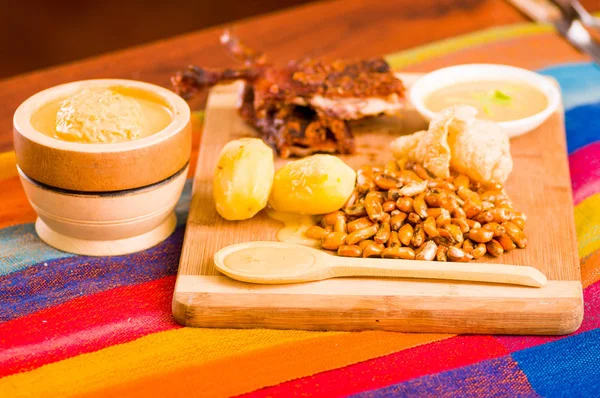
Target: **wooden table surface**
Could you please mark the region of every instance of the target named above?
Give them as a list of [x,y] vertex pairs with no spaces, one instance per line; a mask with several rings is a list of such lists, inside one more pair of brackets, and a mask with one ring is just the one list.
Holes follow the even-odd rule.
[[[230,24],[249,45],[265,52],[276,63],[305,56],[334,58],[379,56],[434,41],[491,27],[528,21],[517,10],[502,0],[399,0],[389,1],[339,0],[311,4]],[[0,152],[12,149],[12,116],[17,106],[29,96],[43,89],[70,81],[92,78],[129,78],[169,86],[169,77],[176,71],[191,63],[207,66],[226,66],[234,64],[220,47],[218,38],[224,26],[218,26],[209,29],[49,69],[18,76],[0,81]],[[600,10],[600,0],[581,1],[590,10]]]

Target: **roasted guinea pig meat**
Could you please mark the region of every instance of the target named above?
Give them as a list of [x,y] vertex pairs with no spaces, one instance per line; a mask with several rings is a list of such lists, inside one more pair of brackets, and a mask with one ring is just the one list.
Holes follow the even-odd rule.
[[351,154],[354,150],[354,141],[348,121],[377,115],[394,113],[403,107],[404,87],[401,81],[391,72],[388,64],[381,58],[355,61],[336,61],[328,62],[310,59],[290,62],[286,67],[277,67],[267,63],[264,56],[245,46],[227,31],[221,36],[221,42],[235,58],[244,62],[245,67],[238,69],[213,69],[191,66],[185,71],[178,73],[172,80],[177,92],[186,99],[191,97],[197,92],[217,84],[241,80],[246,81],[240,113],[246,121],[261,132],[266,142],[273,146],[281,157],[306,156],[316,152]]

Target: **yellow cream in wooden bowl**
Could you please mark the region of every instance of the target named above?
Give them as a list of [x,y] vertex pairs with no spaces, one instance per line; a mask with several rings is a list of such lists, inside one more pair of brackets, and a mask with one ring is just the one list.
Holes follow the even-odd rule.
[[66,141],[84,143],[112,143],[140,139],[156,133],[164,129],[173,119],[171,111],[162,99],[150,92],[136,88],[115,86],[117,87],[92,87],[84,88],[70,96],[48,102],[33,113],[31,117],[31,124],[37,130],[48,136]]

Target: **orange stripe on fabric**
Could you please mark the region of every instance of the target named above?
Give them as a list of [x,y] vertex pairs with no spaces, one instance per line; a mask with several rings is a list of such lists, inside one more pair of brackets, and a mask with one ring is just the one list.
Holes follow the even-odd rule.
[[0,228],[7,227],[13,225],[31,222],[35,221],[36,215],[31,207],[26,197],[19,179],[16,175],[0,182]]
[[16,156],[14,151],[0,153],[0,181],[4,180],[17,175],[16,164]]
[[581,263],[581,272],[582,284],[584,288],[587,287],[600,280],[600,250],[598,250]]
[[[342,333],[328,332],[315,332],[288,330],[263,330],[204,329],[184,328],[149,335],[128,343],[112,346],[95,352],[84,354],[40,367],[28,372],[11,375],[0,379],[0,397],[58,397],[75,395],[96,391],[110,386],[158,375],[214,360],[291,341],[298,341]],[[281,355],[280,361],[285,361],[285,356]],[[150,391],[149,396],[156,396]]]
[[197,396],[200,391],[203,396],[218,397],[230,396],[252,391],[260,388],[342,367],[454,336],[447,334],[418,334],[383,332],[361,332],[300,341],[267,348],[209,362],[202,365],[192,366],[157,375],[136,380],[117,386],[96,391],[83,396],[90,397],[125,396],[130,397],[146,397],[150,395],[165,396]]

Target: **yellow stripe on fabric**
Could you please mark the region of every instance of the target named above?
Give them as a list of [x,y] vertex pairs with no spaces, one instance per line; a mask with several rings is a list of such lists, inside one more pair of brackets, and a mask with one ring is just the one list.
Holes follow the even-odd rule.
[[530,23],[521,23],[519,24],[491,28],[455,37],[438,41],[430,44],[407,50],[391,54],[385,57],[386,61],[394,68],[400,68],[419,63],[429,59],[445,55],[476,46],[498,41],[514,38],[538,35],[544,33],[552,32],[554,29],[551,25]]
[[184,328],[152,334],[128,343],[113,346],[94,352],[81,355],[46,365],[28,372],[13,375],[0,379],[0,395],[7,397],[53,397],[87,393],[103,388],[166,372],[207,362],[250,351],[273,346],[278,344],[324,336],[333,336],[342,332],[316,332],[285,330],[257,330],[209,329]]
[[575,206],[575,222],[577,235],[577,239],[579,247],[579,257],[582,258],[587,256],[600,248],[600,192],[587,198]]
[[[209,397],[225,397],[241,394],[279,383],[335,369],[437,341],[453,337],[455,335],[443,334],[398,333],[375,331],[357,333],[350,333],[288,343],[255,351],[240,354],[207,363],[174,370],[84,394],[85,398],[118,397],[176,396],[191,397],[198,395],[198,391]],[[172,380],[185,380],[185,383],[173,383]]]
[[16,164],[16,156],[14,151],[0,153],[0,181],[5,180],[9,178],[17,175]]

